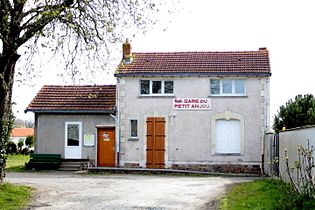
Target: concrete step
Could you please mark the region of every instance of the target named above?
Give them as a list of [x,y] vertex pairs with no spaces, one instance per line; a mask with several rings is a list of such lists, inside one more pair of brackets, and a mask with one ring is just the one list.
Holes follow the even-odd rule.
[[64,171],[79,171],[81,168],[81,162],[79,161],[65,161],[61,163],[59,170]]

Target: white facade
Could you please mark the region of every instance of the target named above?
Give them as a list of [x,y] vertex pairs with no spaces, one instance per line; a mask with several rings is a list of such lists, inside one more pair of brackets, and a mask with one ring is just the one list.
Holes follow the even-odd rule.
[[[269,129],[269,76],[261,77],[222,77],[218,78],[212,77],[127,77],[119,76],[117,86],[117,109],[119,124],[117,139],[119,146],[120,165],[146,167],[147,155],[147,143],[146,139],[147,131],[146,121],[148,117],[165,117],[165,151],[164,156],[165,168],[187,167],[189,168],[218,165],[229,165],[260,166],[261,162],[262,146],[264,134]],[[210,79],[216,79],[241,80],[245,81],[244,94],[216,95],[211,95]],[[140,80],[159,81],[173,81],[173,94],[151,95],[140,95]],[[197,110],[191,109],[176,109],[173,104],[176,99],[209,99],[210,106],[206,109]],[[138,138],[131,138],[131,131],[130,124],[131,120],[137,120],[137,126]],[[222,138],[219,143],[217,138]],[[229,135],[234,138],[229,139]]]

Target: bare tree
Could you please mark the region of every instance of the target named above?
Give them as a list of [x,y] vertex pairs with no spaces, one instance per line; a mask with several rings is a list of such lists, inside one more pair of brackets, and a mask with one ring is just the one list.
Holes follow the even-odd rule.
[[[154,4],[153,0],[0,0],[0,89],[0,183],[2,183],[5,176],[5,146],[7,142],[13,122],[11,107],[12,89],[14,80],[16,65],[20,58],[30,59],[38,49],[39,46],[48,48],[55,53],[66,49],[69,53],[64,54],[67,61],[67,67],[71,69],[71,74],[75,75],[78,70],[77,66],[76,57],[85,52],[90,61],[101,60],[103,56],[100,52],[107,48],[108,44],[121,40],[124,29],[131,26],[142,29],[150,22],[154,21],[154,15],[159,10],[159,6]],[[27,74],[27,68],[19,70],[18,74]]]

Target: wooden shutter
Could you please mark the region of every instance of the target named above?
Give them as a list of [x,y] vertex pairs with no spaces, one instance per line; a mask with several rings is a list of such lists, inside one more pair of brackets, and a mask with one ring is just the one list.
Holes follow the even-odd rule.
[[216,153],[240,153],[240,121],[238,120],[216,120]]

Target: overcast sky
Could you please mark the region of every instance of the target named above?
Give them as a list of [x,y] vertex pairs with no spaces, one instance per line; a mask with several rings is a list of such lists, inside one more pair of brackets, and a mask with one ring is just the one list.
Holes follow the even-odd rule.
[[[130,37],[133,52],[205,51],[234,51],[257,50],[261,47],[267,47],[270,57],[272,74],[271,79],[271,118],[275,114],[279,107],[298,94],[315,93],[315,79],[314,75],[315,65],[315,0],[303,0],[297,1],[287,0],[191,0],[179,0],[179,11],[172,14],[170,23],[164,24],[168,21],[163,21],[145,34],[140,33],[135,37]],[[21,118],[31,118],[32,114],[24,115],[23,111],[28,104],[44,84],[64,84],[51,73],[44,74],[36,82],[34,86],[21,85],[14,90],[14,100],[17,104],[14,109],[17,116]],[[113,67],[112,72],[98,77],[95,83],[100,84],[111,84],[116,83],[112,73],[116,71]],[[113,54],[117,65],[121,56],[120,52]],[[42,69],[47,70],[56,66],[52,63]],[[120,42],[116,48],[121,49]],[[160,15],[160,19],[166,18]],[[126,37],[130,36],[126,32]]]

